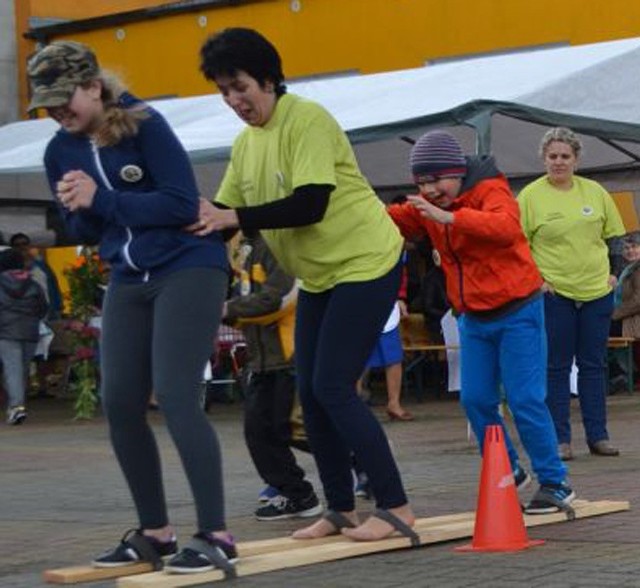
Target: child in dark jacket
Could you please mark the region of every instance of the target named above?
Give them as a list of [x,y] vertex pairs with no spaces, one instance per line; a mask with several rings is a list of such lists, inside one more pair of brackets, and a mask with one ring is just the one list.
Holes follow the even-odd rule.
[[7,408],[7,423],[11,425],[19,425],[27,418],[25,406],[25,391],[28,379],[30,363],[34,356],[39,336],[39,322],[47,314],[47,304],[44,291],[24,268],[25,260],[20,252],[11,249],[0,253],[0,360],[2,364],[4,385],[8,397]]
[[242,329],[247,342],[248,362],[250,373],[246,400],[244,429],[247,446],[257,471],[268,486],[276,489],[277,493],[267,504],[258,508],[255,513],[257,520],[274,520],[311,517],[321,514],[322,508],[312,486],[305,478],[305,473],[297,463],[291,447],[301,445],[295,434],[292,417],[296,408],[296,382],[293,364],[293,338],[297,292],[296,280],[280,268],[260,236],[244,239],[240,247],[242,267],[238,294],[225,303],[224,321]]

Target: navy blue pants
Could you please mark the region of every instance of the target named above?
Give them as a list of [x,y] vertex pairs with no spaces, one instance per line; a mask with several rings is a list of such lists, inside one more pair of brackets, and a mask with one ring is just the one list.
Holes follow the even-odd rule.
[[610,293],[603,297],[583,303],[555,294],[545,294],[545,317],[549,349],[547,403],[553,418],[559,443],[569,443],[571,439],[570,412],[570,373],[574,356],[578,370],[578,391],[583,423],[587,441],[592,443],[609,438],[606,426],[606,356],[610,322],[613,309],[613,295]]
[[380,423],[356,393],[356,381],[361,376],[368,358],[390,313],[398,292],[401,270],[401,263],[383,277],[365,282],[342,283],[329,290],[319,293],[300,292],[297,309],[296,338],[296,358],[299,392],[308,436],[318,469],[329,509],[343,512],[354,509],[354,496],[351,469],[352,451],[360,466],[368,475],[377,506],[384,509],[394,508],[406,504],[407,500],[396,464]]

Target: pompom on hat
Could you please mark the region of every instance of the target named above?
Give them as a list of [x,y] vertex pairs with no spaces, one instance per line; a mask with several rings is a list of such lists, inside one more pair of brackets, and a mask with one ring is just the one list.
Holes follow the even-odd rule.
[[433,181],[445,177],[464,177],[467,172],[467,165],[465,156],[456,138],[447,132],[435,130],[425,133],[416,142],[411,150],[410,159],[411,171],[417,183]]

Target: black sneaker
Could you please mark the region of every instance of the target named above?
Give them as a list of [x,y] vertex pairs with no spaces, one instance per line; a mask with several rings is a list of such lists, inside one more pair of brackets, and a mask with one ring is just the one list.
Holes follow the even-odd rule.
[[304,518],[318,516],[323,512],[323,508],[314,492],[303,499],[294,499],[283,496],[277,496],[270,501],[267,505],[259,508],[255,512],[256,519],[262,521],[287,519],[294,518]]
[[530,475],[527,470],[518,465],[513,473],[516,490],[519,492],[523,491],[527,487],[528,487],[532,480]]
[[93,560],[92,565],[99,568],[119,567],[141,562],[149,562],[158,570],[161,566],[161,558],[171,556],[177,553],[177,543],[176,539],[166,542],[160,541],[150,536],[145,535],[138,529],[131,529],[125,533],[120,542],[114,549],[107,551]]
[[229,535],[229,541],[201,532],[196,534],[186,547],[168,561],[164,568],[166,572],[183,574],[205,572],[218,568],[224,571],[226,575],[235,575],[233,564],[237,561],[237,552],[233,538]]
[[576,494],[569,485],[564,482],[560,484],[542,484],[524,510],[525,514],[545,514],[558,512],[567,508],[575,498]]

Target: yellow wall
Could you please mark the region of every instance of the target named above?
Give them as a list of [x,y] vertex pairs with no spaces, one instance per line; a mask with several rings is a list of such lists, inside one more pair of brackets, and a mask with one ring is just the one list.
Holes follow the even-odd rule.
[[161,1],[157,0],[91,0],[87,1],[69,0],[19,0],[30,5],[34,16],[65,19],[79,19],[90,18],[109,14],[174,3],[170,0]]
[[73,264],[77,258],[77,247],[53,247],[45,249],[45,257],[48,264],[57,276],[61,293],[63,297],[65,311],[68,310],[68,300],[69,286],[64,271],[67,267]]
[[[198,72],[198,50],[207,35],[227,26],[244,26],[257,28],[272,40],[282,54],[286,76],[290,78],[320,73],[355,70],[366,73],[421,66],[429,59],[552,43],[580,44],[640,35],[640,3],[627,0],[610,0],[605,3],[580,0],[553,1],[549,0],[447,0],[298,0],[301,9],[294,13],[291,0],[264,0],[231,7],[216,8],[123,25],[124,39],[118,41],[115,27],[72,35],[74,39],[85,42],[94,47],[103,65],[120,73],[133,91],[142,97],[203,94],[212,90]],[[97,9],[111,12],[167,3],[136,0],[81,2],[74,0],[15,0],[17,9],[21,5],[18,27],[26,30],[26,16],[95,16]],[[20,56],[23,60],[33,45],[25,41],[21,46]],[[203,27],[199,17],[206,17],[207,23]]]
[[611,194],[621,216],[625,227],[626,232],[636,231],[640,229],[640,225],[637,212],[635,205],[635,200],[634,193],[626,191],[624,192],[613,192]]

